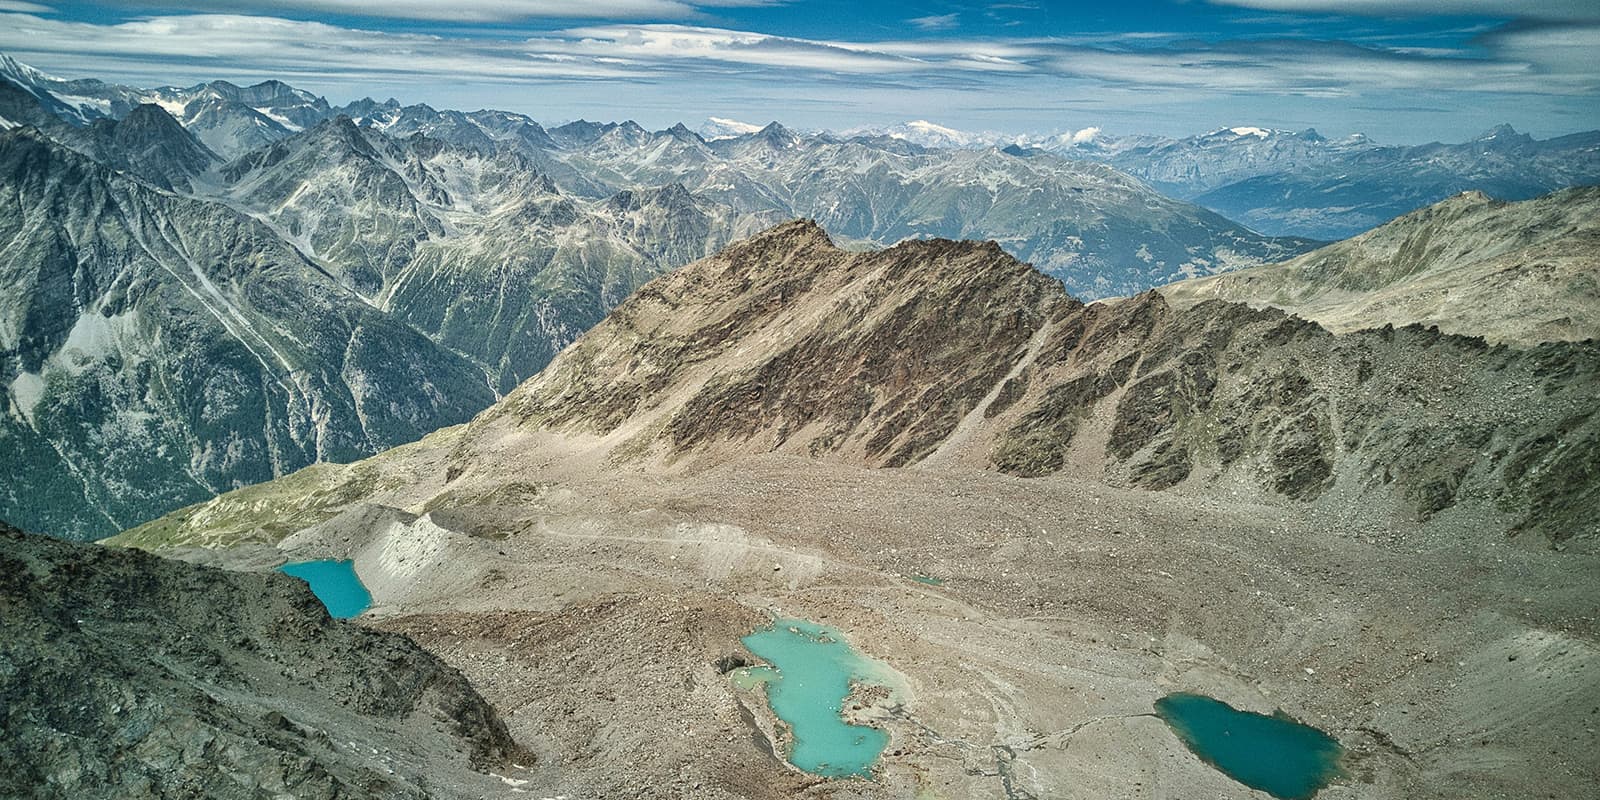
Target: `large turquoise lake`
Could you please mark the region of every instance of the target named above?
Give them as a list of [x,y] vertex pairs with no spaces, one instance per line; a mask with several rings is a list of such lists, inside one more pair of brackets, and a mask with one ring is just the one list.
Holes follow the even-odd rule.
[[884,730],[847,723],[841,715],[843,702],[850,692],[852,682],[875,683],[874,677],[886,668],[854,651],[837,629],[800,620],[784,619],[740,639],[750,651],[773,666],[748,668],[734,679],[747,686],[765,682],[768,700],[774,713],[791,727],[792,739],[788,760],[802,770],[827,777],[870,776],[872,767],[889,741]]
[[1307,800],[1342,774],[1339,764],[1343,751],[1337,740],[1322,731],[1295,721],[1280,712],[1270,716],[1236,709],[1226,703],[1200,694],[1178,693],[1161,698],[1154,704],[1157,713],[1193,753],[1235,780],[1283,800]]
[[353,618],[371,606],[371,596],[355,572],[352,560],[315,560],[285,564],[279,568],[281,572],[302,579],[308,583],[313,594],[324,604],[330,615],[336,618]]

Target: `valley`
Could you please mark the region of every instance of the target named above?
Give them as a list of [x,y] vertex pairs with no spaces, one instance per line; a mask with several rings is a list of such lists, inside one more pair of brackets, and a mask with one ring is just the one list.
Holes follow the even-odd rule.
[[[434,487],[383,494],[281,543],[284,558],[351,557],[375,596],[366,624],[406,633],[456,666],[505,714],[513,736],[542,755],[542,796],[646,795],[663,781],[682,797],[785,797],[802,792],[830,797],[1157,797],[1198,790],[1215,797],[1258,797],[1193,757],[1153,714],[1153,701],[1173,691],[1203,692],[1263,714],[1279,708],[1336,736],[1349,751],[1348,778],[1323,791],[1323,797],[1445,797],[1575,789],[1596,779],[1585,753],[1600,663],[1594,644],[1596,607],[1582,577],[1597,567],[1591,539],[1562,552],[1505,538],[1411,537],[1285,506],[1124,489],[1068,478],[1018,479],[987,472],[862,469],[792,457],[748,457],[690,476],[667,478],[597,468],[583,477],[558,459],[554,441],[506,448],[506,473],[544,487],[518,496],[498,486],[480,500],[411,516]],[[853,701],[845,718],[889,733],[875,779],[820,782],[775,758],[784,740],[758,692],[743,691],[719,666],[731,657],[754,662],[738,641],[773,615],[818,621],[844,631],[853,647],[895,670],[900,696]],[[247,548],[187,554],[209,560],[261,557]],[[419,459],[411,476],[423,488],[443,464]],[[936,588],[909,578],[918,571],[942,577]]]
[[[530,789],[546,796],[635,796],[732,797],[1078,797],[1259,796],[1201,760],[1155,715],[1157,699],[1190,691],[1257,713],[1281,710],[1339,740],[1341,774],[1318,797],[1448,797],[1571,791],[1596,780],[1586,749],[1600,675],[1596,599],[1582,578],[1596,567],[1592,493],[1579,488],[1596,440],[1571,414],[1593,413],[1594,352],[1587,342],[1513,352],[1414,328],[1339,337],[1276,313],[1217,303],[1175,312],[1154,295],[1085,307],[992,245],[933,241],[857,255],[833,247],[815,225],[791,222],[648,285],[538,375],[474,420],[348,467],[324,467],[200,503],[110,540],[202,563],[257,570],[287,560],[350,559],[374,601],[361,623],[408,635],[458,668],[505,714],[510,733],[541,756]],[[882,668],[845,698],[842,719],[888,735],[870,779],[821,779],[787,763],[794,736],[743,669],[764,662],[740,640],[783,619],[825,625]],[[1262,407],[1230,398],[1226,387],[1272,385],[1259,370],[1301,382]],[[1372,381],[1423,381],[1454,374],[1453,400],[1370,387]],[[1209,419],[1250,434],[1222,446]],[[1467,459],[1462,446],[1506,455]],[[1537,393],[1506,395],[1531,380]]]

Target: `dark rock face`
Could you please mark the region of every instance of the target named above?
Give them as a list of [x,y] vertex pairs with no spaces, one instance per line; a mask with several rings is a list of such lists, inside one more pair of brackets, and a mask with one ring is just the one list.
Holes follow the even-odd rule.
[[190,191],[192,179],[219,161],[219,157],[194,138],[180,123],[159,106],[146,104],[138,106],[120,120],[98,120],[86,130],[84,151],[107,166],[133,174],[159,188],[178,191]]
[[301,582],[276,574],[229,573],[126,550],[73,544],[29,535],[0,522],[0,613],[6,622],[0,648],[0,796],[42,798],[409,798],[475,796],[466,786],[490,787],[499,781],[472,772],[526,759],[496,713],[460,675],[405,637],[332,620]]

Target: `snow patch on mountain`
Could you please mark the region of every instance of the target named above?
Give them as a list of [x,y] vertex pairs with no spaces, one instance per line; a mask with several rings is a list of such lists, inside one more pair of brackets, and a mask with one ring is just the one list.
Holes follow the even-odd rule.
[[35,373],[21,372],[12,381],[9,388],[15,405],[18,411],[29,424],[33,424],[34,412],[43,396],[45,383],[41,375]]
[[283,115],[267,107],[259,107],[251,106],[252,109],[282,126],[292,132],[298,132],[304,130],[303,126],[299,125]]
[[762,130],[763,126],[726,118],[712,116],[708,118],[700,127],[697,132],[704,138],[708,140],[726,139],[756,133]]

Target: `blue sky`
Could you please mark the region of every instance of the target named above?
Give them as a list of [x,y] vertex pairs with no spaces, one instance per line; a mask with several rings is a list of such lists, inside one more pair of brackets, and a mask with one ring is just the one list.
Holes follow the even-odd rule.
[[1460,141],[1503,121],[1543,138],[1600,126],[1600,0],[1513,2],[1482,0],[1122,0],[1095,4],[1024,0],[984,2],[836,0],[273,0],[128,0],[95,4],[23,0],[0,0],[0,51],[65,77],[97,77],[140,85],[279,78],[343,102],[368,95],[454,108],[492,107],[524,112],[544,121],[633,118],[652,128],[718,117],[836,130],[922,119],[958,128],[1023,133],[1101,128],[1110,133],[1190,134],[1233,125],[1317,129],[1330,137],[1360,131],[1387,142]]

